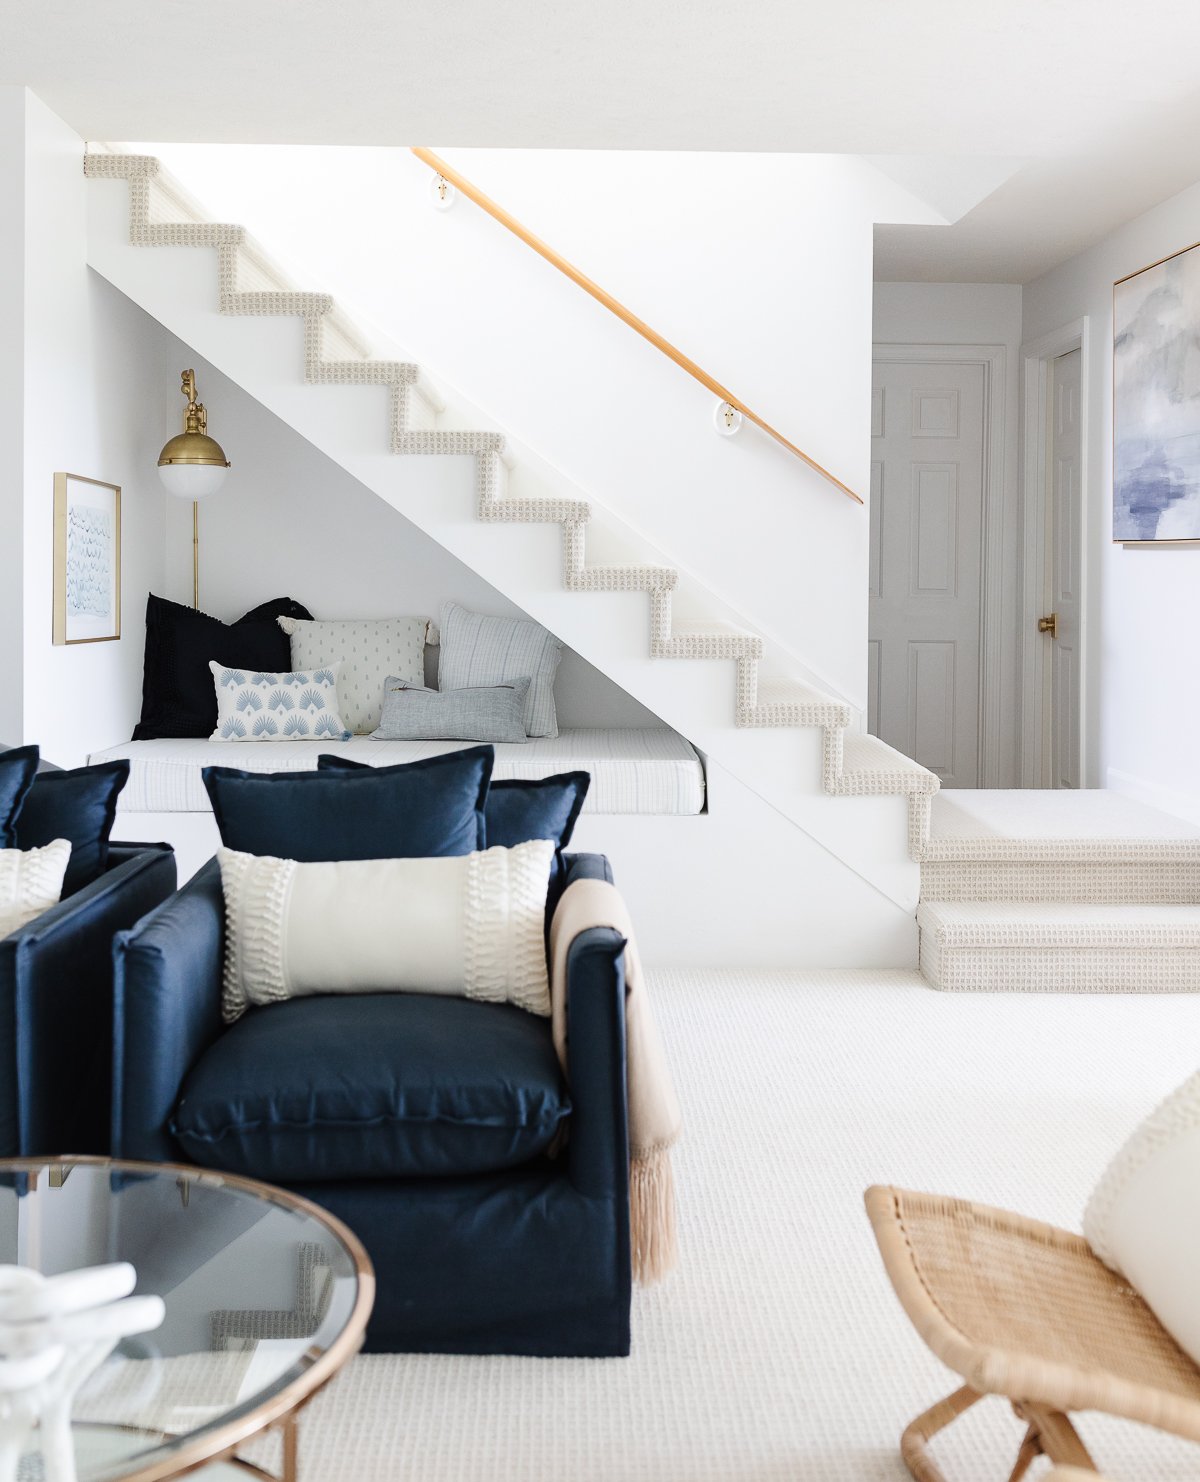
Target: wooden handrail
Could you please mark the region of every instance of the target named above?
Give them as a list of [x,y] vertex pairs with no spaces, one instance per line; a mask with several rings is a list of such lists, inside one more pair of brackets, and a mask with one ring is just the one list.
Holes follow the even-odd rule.
[[787,439],[708,373],[532,232],[453,167],[428,148],[412,147],[411,152],[430,168],[491,216],[720,399],[730,405],[821,476],[859,504],[863,503],[861,497],[828,470]]

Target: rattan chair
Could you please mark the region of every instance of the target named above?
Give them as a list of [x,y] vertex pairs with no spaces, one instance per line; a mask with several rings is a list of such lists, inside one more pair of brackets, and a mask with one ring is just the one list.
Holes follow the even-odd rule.
[[916,1482],[945,1482],[927,1447],[929,1440],[988,1393],[1005,1397],[1028,1427],[1009,1482],[1017,1482],[1037,1456],[1094,1474],[1097,1469],[1068,1417],[1070,1412],[1093,1410],[1139,1422],[1200,1442],[1200,1370],[1171,1338],[1135,1291],[1096,1257],[1082,1237],[1012,1213],[965,1201],[875,1186],[866,1192],[866,1206],[889,1277],[909,1318],[932,1351],[966,1381],[962,1387],[914,1420],[901,1435],[901,1454]]

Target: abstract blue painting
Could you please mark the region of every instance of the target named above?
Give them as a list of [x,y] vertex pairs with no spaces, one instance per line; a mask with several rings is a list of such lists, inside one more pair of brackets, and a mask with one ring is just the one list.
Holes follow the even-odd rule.
[[1200,540],[1200,247],[1191,247],[1114,284],[1114,541],[1163,541]]

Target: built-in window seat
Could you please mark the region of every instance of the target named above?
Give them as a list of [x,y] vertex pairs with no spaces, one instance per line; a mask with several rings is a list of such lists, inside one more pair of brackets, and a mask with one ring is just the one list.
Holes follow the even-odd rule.
[[[460,748],[473,743],[446,741],[377,741],[363,735],[344,742],[249,743],[187,739],[130,742],[90,754],[91,763],[123,758],[131,760],[130,778],[120,797],[114,839],[164,839],[175,846],[183,879],[213,855],[218,841],[202,773],[203,767],[217,765],[262,772],[314,770],[320,754],[334,754],[380,766],[409,762]],[[584,770],[593,777],[583,812],[616,815],[693,816],[705,807],[705,774],[702,760],[688,741],[668,727],[563,730],[558,737],[495,745],[494,779],[534,779],[567,771]]]
[[[494,778],[530,780],[572,770],[587,770],[593,778],[583,811],[611,814],[694,815],[704,810],[705,778],[702,762],[690,742],[666,727],[646,728],[563,730],[558,737],[495,745]],[[204,767],[217,765],[262,772],[314,770],[321,754],[333,754],[380,767],[411,762],[474,744],[454,741],[376,740],[363,736],[344,742],[312,741],[253,743],[185,739],[130,742],[90,755],[91,764],[125,757],[131,761],[130,778],[118,801],[120,813],[209,812],[210,806],[201,775]]]

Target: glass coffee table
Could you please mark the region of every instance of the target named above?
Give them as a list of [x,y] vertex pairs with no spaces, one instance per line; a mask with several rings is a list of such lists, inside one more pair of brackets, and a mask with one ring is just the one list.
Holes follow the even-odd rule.
[[[190,1472],[208,1482],[239,1482],[272,1474],[233,1455],[249,1437],[276,1427],[282,1438],[282,1479],[296,1482],[298,1410],[360,1349],[373,1300],[375,1276],[358,1239],[334,1217],[305,1200],[255,1181],[178,1165],[70,1158],[0,1161],[0,1264],[26,1265],[49,1275],[87,1266],[128,1260],[138,1273],[136,1293],[160,1295],[167,1311],[160,1329],[124,1341],[79,1391],[72,1413],[79,1482],[152,1482]],[[22,1458],[17,1476],[33,1482],[44,1475],[37,1450]]]

